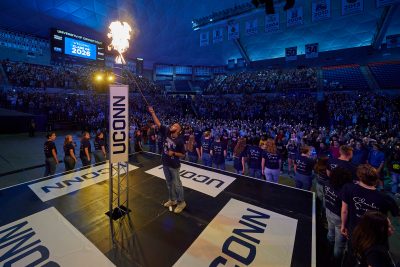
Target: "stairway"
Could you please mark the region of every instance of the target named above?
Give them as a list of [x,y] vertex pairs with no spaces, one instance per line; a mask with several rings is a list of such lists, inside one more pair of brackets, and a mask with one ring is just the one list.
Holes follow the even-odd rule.
[[380,88],[371,71],[368,66],[360,66],[361,73],[363,74],[367,82],[370,89],[374,91],[376,91],[380,90]]

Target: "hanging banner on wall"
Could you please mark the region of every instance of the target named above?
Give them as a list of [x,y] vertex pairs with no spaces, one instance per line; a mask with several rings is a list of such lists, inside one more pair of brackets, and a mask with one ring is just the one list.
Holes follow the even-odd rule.
[[287,10],[286,15],[287,13],[287,27],[297,26],[298,25],[302,25],[303,23],[303,8],[301,7],[297,7],[299,8],[294,8]]
[[290,61],[297,60],[297,46],[293,47],[290,47],[285,49],[285,55],[286,61]]
[[381,7],[388,5],[394,4],[396,3],[400,3],[400,0],[376,0],[376,4],[378,8]]
[[397,35],[388,35],[386,38],[387,49],[388,48],[393,48],[400,47],[400,34],[395,34]]
[[213,43],[219,43],[223,41],[223,28],[217,28],[219,29],[214,29],[213,32]]
[[279,17],[279,13],[275,13],[277,14],[266,15],[265,18],[265,31],[266,33],[270,33],[279,31],[280,25]]
[[200,35],[200,45],[201,47],[206,46],[210,45],[209,44],[209,33],[208,31],[206,32],[202,32]]
[[239,23],[235,23],[235,24],[228,25],[228,40],[238,39],[239,37]]
[[246,21],[246,35],[253,35],[258,33],[258,20],[256,19],[252,19],[254,20]]
[[306,44],[305,47],[305,54],[306,58],[317,58],[318,56],[318,43],[315,43],[311,44]]
[[314,22],[329,19],[331,16],[331,0],[313,0],[312,3],[312,21]]
[[342,0],[342,15],[346,15],[358,13],[363,11],[363,0]]

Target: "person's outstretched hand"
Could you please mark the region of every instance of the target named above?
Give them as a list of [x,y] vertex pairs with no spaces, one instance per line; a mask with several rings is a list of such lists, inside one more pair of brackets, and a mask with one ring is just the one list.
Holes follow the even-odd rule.
[[153,107],[152,106],[148,106],[148,109],[149,113],[152,113],[150,114],[155,113]]

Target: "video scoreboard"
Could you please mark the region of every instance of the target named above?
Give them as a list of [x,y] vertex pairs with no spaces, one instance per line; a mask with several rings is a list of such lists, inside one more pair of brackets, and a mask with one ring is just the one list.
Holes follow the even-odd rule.
[[86,37],[75,34],[65,31],[57,29],[51,29],[51,47],[52,55],[56,57],[60,56],[73,57],[84,59],[91,61],[96,61],[104,63],[105,57],[105,48],[103,42]]

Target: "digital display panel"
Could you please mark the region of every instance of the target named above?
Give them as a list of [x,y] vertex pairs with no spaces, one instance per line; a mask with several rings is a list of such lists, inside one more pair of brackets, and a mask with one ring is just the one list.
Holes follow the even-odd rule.
[[65,38],[65,54],[84,58],[93,60],[97,60],[96,59],[97,48],[96,45],[85,42],[78,40],[66,37]]

